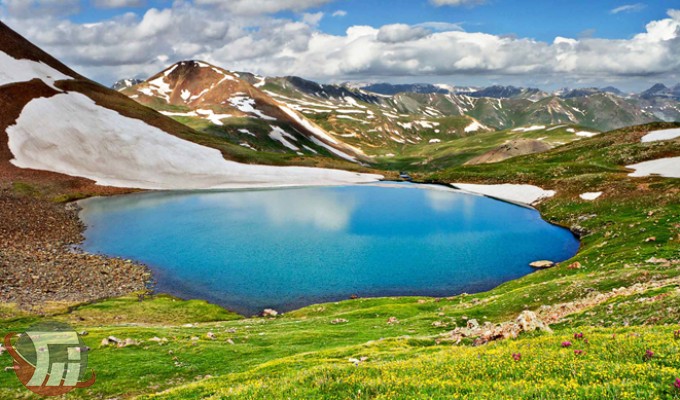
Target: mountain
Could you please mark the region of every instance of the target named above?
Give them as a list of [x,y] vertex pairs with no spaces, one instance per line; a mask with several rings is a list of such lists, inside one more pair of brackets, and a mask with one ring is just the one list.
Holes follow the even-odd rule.
[[[250,83],[257,78],[242,79],[240,73],[225,70],[201,61],[186,61],[175,64],[136,86],[122,90],[133,99],[157,110],[162,114],[176,118],[180,121],[214,136],[227,138],[233,143],[254,151],[289,152],[302,156],[312,156],[320,154],[353,162],[369,162],[370,158],[359,149],[345,143],[329,134],[312,121],[305,118],[295,110],[277,101],[260,89],[262,82]],[[323,89],[301,80],[295,83],[310,90],[324,91]],[[328,96],[341,96],[343,89],[335,89]]]
[[470,94],[470,96],[480,98],[490,98],[501,99],[518,98],[539,99],[547,96],[547,94],[535,88],[520,88],[512,86],[502,86],[496,85],[478,90]]
[[[493,86],[486,88],[461,88],[444,85],[415,84],[411,85],[369,84],[322,84],[294,76],[280,77],[264,77],[245,72],[230,71],[198,61],[185,61],[172,66],[142,83],[121,91],[133,99],[200,131],[252,151],[304,156],[321,155],[385,167],[406,168],[411,164],[438,160],[439,165],[449,165],[434,147],[441,143],[450,143],[466,156],[451,158],[460,164],[506,143],[493,140],[480,145],[462,139],[495,131],[507,131],[506,141],[546,138],[551,146],[580,139],[597,132],[662,120],[669,121],[680,119],[680,102],[667,98],[645,99],[641,96],[623,95],[615,88],[563,89],[554,93],[543,92],[538,89],[507,86]],[[552,134],[527,138],[524,129],[538,127]],[[417,154],[425,159],[405,161],[399,158],[405,154]],[[540,151],[544,146],[523,146],[523,150]],[[556,139],[552,128],[559,129],[560,138]]]
[[640,97],[646,100],[663,98],[664,99],[671,99],[680,101],[680,84],[670,88],[661,83],[657,83],[650,88],[641,93]]
[[378,83],[372,84],[361,87],[364,90],[370,92],[387,95],[395,95],[401,93],[417,93],[428,94],[435,93],[444,94],[449,93],[449,90],[432,84],[401,84]]
[[[78,74],[0,22],[0,107],[3,111],[0,115],[0,173],[4,182],[40,182],[97,191],[93,184],[111,187],[152,189],[185,189],[291,185],[337,182],[374,181],[377,177],[342,171],[294,167],[287,168],[239,163],[235,161],[256,162],[272,162],[238,146],[195,130],[136,102],[118,92],[100,85]],[[157,93],[165,93],[162,85]]]
[[143,80],[133,78],[131,79],[122,79],[114,83],[111,88],[114,90],[119,91],[134,86],[143,82]]

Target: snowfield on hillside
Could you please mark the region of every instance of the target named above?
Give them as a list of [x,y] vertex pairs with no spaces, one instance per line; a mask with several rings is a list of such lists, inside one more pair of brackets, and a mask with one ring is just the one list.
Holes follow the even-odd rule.
[[525,205],[529,205],[537,203],[544,199],[552,197],[557,193],[551,190],[545,190],[537,186],[520,184],[506,184],[488,185],[476,184],[454,183],[452,185],[456,188],[469,192]]
[[136,119],[125,117],[116,112],[100,106],[83,94],[71,92],[47,98],[36,98],[26,105],[15,124],[7,129],[10,150],[14,156],[12,163],[18,167],[51,171],[91,179],[102,185],[146,189],[207,189],[340,184],[371,182],[377,181],[382,176],[335,170],[298,167],[281,167],[250,165],[225,160],[218,150],[202,146],[176,137]]
[[670,158],[666,158],[648,161],[632,165],[628,165],[627,168],[633,169],[636,171],[628,175],[632,177],[643,177],[651,175],[659,175],[665,177],[676,178],[680,178],[680,157],[672,157]]
[[671,140],[680,137],[680,128],[676,128],[672,129],[668,129],[655,131],[651,132],[646,135],[642,137],[641,142],[644,143],[659,141]]
[[57,80],[67,80],[74,79],[70,76],[66,75],[43,63],[25,59],[16,59],[12,57],[4,52],[0,51],[0,85],[2,85],[19,82],[26,82],[36,78],[40,79],[55,90],[61,91],[53,85]]

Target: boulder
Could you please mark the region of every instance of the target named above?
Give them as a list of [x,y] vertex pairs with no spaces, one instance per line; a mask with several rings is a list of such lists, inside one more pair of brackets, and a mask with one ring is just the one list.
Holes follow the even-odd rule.
[[272,309],[266,309],[262,312],[262,316],[265,317],[275,317],[279,314],[278,313],[276,310]]
[[525,310],[517,317],[516,322],[519,326],[523,332],[532,332],[538,330],[540,330],[548,332],[552,332],[548,325],[540,319],[538,317],[533,311]]
[[536,261],[529,264],[530,266],[534,268],[543,269],[550,268],[555,266],[555,263],[551,261],[547,260],[539,260],[541,261]]

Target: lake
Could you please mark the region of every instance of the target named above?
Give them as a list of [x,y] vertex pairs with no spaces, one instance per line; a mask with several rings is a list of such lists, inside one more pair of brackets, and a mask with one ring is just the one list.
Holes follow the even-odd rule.
[[558,262],[572,257],[579,248],[579,241],[568,230],[546,223],[535,210],[479,196],[459,192],[440,186],[394,183],[387,184],[259,190],[190,192],[156,192],[83,200],[80,216],[87,227],[82,247],[86,251],[137,260],[148,265],[154,274],[156,291],[184,298],[204,299],[245,315],[254,315],[266,308],[287,311],[311,304],[348,299],[353,295],[364,297],[395,296],[443,296],[483,291],[532,272],[529,262],[546,259]]

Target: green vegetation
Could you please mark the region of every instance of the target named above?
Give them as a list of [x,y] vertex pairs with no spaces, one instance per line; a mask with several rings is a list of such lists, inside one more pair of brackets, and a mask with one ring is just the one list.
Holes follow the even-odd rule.
[[[679,125],[659,124],[616,131],[557,147],[547,153],[518,157],[501,163],[448,168],[434,173],[421,169],[424,182],[532,183],[559,193],[538,207],[546,219],[582,233],[582,249],[575,257],[549,270],[542,270],[483,293],[442,298],[397,298],[359,299],[311,306],[274,318],[242,318],[201,301],[184,302],[165,296],[142,298],[133,296],[85,305],[51,316],[90,333],[83,338],[91,348],[90,361],[99,378],[93,387],[72,392],[72,398],[128,398],[194,399],[203,398],[270,399],[305,398],[354,399],[473,398],[680,399],[680,389],[675,387],[680,370],[680,280],[680,180],[655,177],[631,178],[623,166],[646,160],[680,155],[680,140],[641,144],[640,137],[649,130]],[[482,324],[512,321],[524,310],[534,310],[555,332],[525,333],[516,338],[473,347],[471,337],[456,344],[449,332],[474,318]],[[11,373],[0,374],[0,398],[31,398]],[[3,331],[20,331],[43,317],[22,315],[2,320]],[[110,336],[139,342],[126,347],[100,346],[101,340]],[[596,201],[580,200],[579,193],[603,191]],[[10,366],[10,357],[0,355],[0,367]],[[583,339],[573,338],[576,332],[584,332]]]

